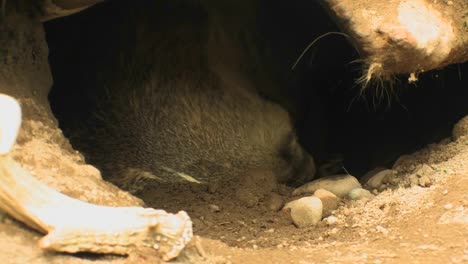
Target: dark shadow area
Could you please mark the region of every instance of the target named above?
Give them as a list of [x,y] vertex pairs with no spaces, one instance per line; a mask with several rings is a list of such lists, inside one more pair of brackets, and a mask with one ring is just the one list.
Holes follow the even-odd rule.
[[[319,164],[325,163],[337,156],[342,158],[344,166],[349,173],[360,176],[370,169],[379,166],[390,167],[400,155],[412,152],[426,145],[450,136],[453,124],[468,113],[468,64],[450,66],[445,69],[420,74],[418,83],[411,84],[403,77],[397,79],[391,90],[387,87],[368,86],[363,92],[355,80],[361,75],[358,55],[344,36],[330,35],[320,40],[307,51],[295,68],[291,68],[306,46],[325,33],[338,30],[322,9],[313,1],[265,1],[261,0],[255,10],[245,10],[256,14],[252,29],[245,29],[255,33],[254,43],[246,43],[246,49],[253,50],[259,62],[252,62],[253,67],[261,65],[275,83],[279,84],[280,90],[267,87],[256,87],[261,95],[282,105],[293,115],[300,142],[313,155]],[[153,21],[170,24],[172,20],[184,18],[188,24],[195,15],[189,12],[198,5],[192,3],[188,9],[185,1],[132,1],[109,1],[75,15],[54,20],[45,24],[50,54],[49,59],[55,83],[49,96],[52,109],[66,135],[73,139],[71,131],[81,124],[94,112],[96,105],[96,93],[103,92],[96,85],[102,71],[121,54],[119,49],[132,47],[132,41],[143,41],[139,39],[129,39],[122,33],[122,28],[139,29],[138,23],[129,20],[130,15],[144,16],[147,9],[160,8],[158,14],[168,14],[157,19],[140,19],[142,23]]]

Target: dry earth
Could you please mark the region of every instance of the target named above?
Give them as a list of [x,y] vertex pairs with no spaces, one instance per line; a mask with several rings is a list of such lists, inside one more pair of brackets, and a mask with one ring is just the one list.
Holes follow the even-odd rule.
[[[283,213],[266,209],[264,198],[271,190],[276,190],[286,202],[290,198],[291,189],[284,186],[276,186],[266,179],[256,185],[243,186],[258,197],[252,205],[244,199],[239,200],[234,183],[206,188],[185,186],[156,186],[141,194],[147,205],[175,212],[180,209],[186,210],[193,219],[196,237],[183,255],[174,262],[213,263],[464,263],[468,262],[468,137],[468,118],[464,118],[454,131],[454,140],[450,139],[429,146],[409,156],[403,157],[395,169],[399,172],[386,189],[368,201],[343,201],[338,210],[334,214],[339,220],[331,226],[322,221],[317,226],[303,229],[297,229]],[[141,202],[99,179],[98,171],[89,165],[85,165],[81,156],[71,148],[54,123],[43,119],[49,111],[34,106],[33,100],[21,99],[27,117],[24,121],[18,143],[12,155],[42,181],[71,196],[95,203],[117,205],[137,204]],[[127,258],[114,256],[102,256],[85,254],[71,255],[43,252],[35,245],[41,235],[4,216],[0,224],[0,255],[4,257],[2,263],[149,263],[159,262],[150,252],[136,252]],[[259,188],[260,184],[270,188]]]
[[[148,206],[165,209],[172,212],[182,209],[187,211],[193,219],[196,237],[183,255],[173,262],[212,263],[468,263],[468,117],[455,128],[453,138],[431,145],[409,156],[405,156],[395,168],[399,173],[391,180],[386,189],[367,202],[343,201],[338,210],[334,214],[338,220],[333,226],[322,222],[313,228],[297,229],[283,213],[269,210],[265,205],[265,196],[274,191],[286,201],[292,199],[290,188],[272,183],[266,178],[261,181],[242,181],[204,188],[199,186],[154,186],[140,195]],[[12,17],[2,24],[1,33],[8,32],[9,39],[0,39],[1,46],[9,48],[0,61],[0,92],[12,95],[20,101],[24,112],[24,118],[17,144],[12,153],[13,157],[41,181],[72,197],[99,204],[120,206],[143,204],[141,200],[103,181],[95,168],[85,163],[82,156],[72,148],[59,129],[46,100],[52,81],[47,61],[47,49],[43,35],[42,24],[23,17]],[[41,251],[36,242],[42,235],[3,215],[0,221],[0,263],[159,263],[153,252],[135,252],[128,257],[92,255],[88,254],[69,255]],[[239,195],[236,187],[240,183],[249,192]]]

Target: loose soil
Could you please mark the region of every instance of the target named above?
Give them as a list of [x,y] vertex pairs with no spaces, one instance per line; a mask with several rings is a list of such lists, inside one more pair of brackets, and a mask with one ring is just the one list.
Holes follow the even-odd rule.
[[[171,212],[186,210],[193,220],[195,236],[185,253],[173,262],[212,263],[464,263],[468,262],[468,171],[468,118],[465,118],[456,129],[457,141],[447,139],[408,156],[402,157],[395,168],[398,172],[387,188],[368,201],[343,201],[334,214],[338,219],[337,224],[327,225],[324,221],[313,227],[298,230],[284,213],[270,210],[265,198],[273,190],[286,201],[291,200],[292,188],[272,183],[268,177],[258,177],[258,182],[243,178],[237,183],[227,183],[217,186],[153,186],[139,195],[148,206],[164,209]],[[41,122],[49,111],[34,105],[34,101],[23,99],[22,104],[26,113],[18,143],[13,152],[13,157],[42,181],[73,197],[100,204],[125,205],[142,203],[141,201],[101,180],[98,171],[84,162],[80,154],[73,150],[53,122]],[[151,251],[136,252],[127,257],[93,255],[89,254],[68,255],[41,251],[36,244],[40,234],[5,216],[0,223],[0,253],[5,263],[154,263],[159,261]],[[422,177],[426,180],[426,187],[420,187]],[[235,186],[243,186],[242,192]]]
[[[323,222],[313,227],[298,230],[284,213],[268,210],[265,197],[272,192],[276,192],[286,201],[291,200],[291,188],[276,184],[267,177],[255,180],[245,179],[216,186],[152,186],[140,194],[146,205],[174,212],[181,210],[187,211],[193,220],[195,236],[185,252],[173,263],[468,263],[468,118],[464,118],[455,130],[456,140],[447,139],[402,158],[394,168],[399,174],[388,183],[387,188],[368,201],[356,202],[344,200],[334,214],[338,220],[336,224],[328,225]],[[41,181],[72,197],[97,204],[119,206],[144,204],[142,200],[131,195],[102,180],[99,171],[86,163],[81,155],[73,149],[60,130],[46,100],[52,82],[47,60],[47,52],[41,23],[30,19],[13,17],[11,23],[5,24],[2,32],[12,32],[13,37],[2,42],[9,52],[0,65],[0,92],[12,95],[20,101],[24,114],[23,122],[17,144],[10,155]],[[4,215],[0,215],[0,263],[69,263],[73,264],[98,263],[160,263],[153,251],[137,251],[127,257],[86,254],[69,255],[43,251],[36,245],[41,234]]]

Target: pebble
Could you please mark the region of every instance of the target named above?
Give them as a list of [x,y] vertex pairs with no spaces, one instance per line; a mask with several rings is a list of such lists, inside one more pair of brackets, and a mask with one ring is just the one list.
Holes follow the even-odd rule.
[[403,155],[401,155],[395,162],[392,167],[392,169],[395,169],[399,167],[402,167],[411,163],[411,155],[405,154]]
[[210,211],[213,213],[219,212],[220,211],[220,207],[216,205],[212,204],[210,204],[209,207]]
[[422,177],[424,175],[429,175],[434,172],[434,169],[430,166],[426,164],[423,164],[417,171],[418,176]]
[[419,185],[419,177],[416,176],[418,175],[412,174],[408,177],[408,181],[409,180],[411,186],[413,187]]
[[366,198],[370,198],[374,196],[371,192],[365,189],[361,188],[354,188],[347,195],[350,200],[360,200]]
[[375,175],[382,171],[387,170],[387,168],[381,167],[377,167],[373,169],[368,171],[361,177],[359,179],[362,184],[367,184],[365,183]]
[[318,197],[322,202],[323,208],[323,212],[321,216],[326,217],[332,214],[332,211],[336,210],[338,207],[340,200],[335,194],[324,189],[319,189],[314,192],[314,196]]
[[[335,227],[335,228],[332,229],[328,231],[329,236],[330,235],[333,235],[338,233],[339,229]],[[334,240],[332,243],[335,242]]]
[[324,219],[325,222],[329,225],[333,225],[337,223],[338,222],[338,218],[335,216],[333,215],[331,215],[325,218]]
[[379,186],[381,187],[378,188],[379,191],[383,191],[387,189],[388,185],[387,184],[383,184]]
[[449,210],[453,208],[453,204],[449,203],[448,203],[444,205],[444,209]]
[[287,203],[282,210],[289,214],[294,224],[299,228],[317,225],[316,224],[321,221],[322,217],[323,206],[322,202],[318,197],[312,196],[307,196]]
[[298,188],[293,191],[293,196],[297,196],[305,194],[313,194],[316,190],[320,189],[324,189],[333,193],[337,196],[341,198],[347,195],[349,191],[355,188],[360,188],[362,187],[358,180],[354,177],[350,175],[342,174],[344,175],[336,175],[324,177],[305,184]]
[[425,175],[420,178],[419,179],[418,184],[422,187],[428,187],[432,185],[432,180],[427,176]]
[[369,186],[372,189],[379,189],[379,187],[383,184],[386,177],[390,176],[395,175],[396,171],[392,170],[382,170],[374,175],[367,181],[365,185]]
[[279,211],[282,208],[284,204],[283,197],[276,193],[272,193],[270,194],[269,194],[265,201],[265,204],[268,209],[275,212]]

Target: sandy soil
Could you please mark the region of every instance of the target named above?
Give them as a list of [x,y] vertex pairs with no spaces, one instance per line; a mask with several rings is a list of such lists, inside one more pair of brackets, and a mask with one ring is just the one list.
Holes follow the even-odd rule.
[[[412,155],[403,157],[394,168],[399,173],[390,182],[385,190],[369,201],[343,201],[340,207],[334,214],[338,219],[337,224],[329,225],[324,222],[315,227],[300,229],[293,226],[287,216],[283,213],[269,210],[265,191],[255,191],[255,186],[271,186],[264,178],[262,184],[250,184],[250,192],[259,195],[258,203],[250,207],[249,199],[241,199],[235,189],[228,186],[222,186],[215,190],[199,190],[192,188],[180,188],[176,191],[164,188],[150,190],[142,194],[142,198],[151,206],[165,205],[166,210],[175,211],[183,209],[188,211],[194,222],[195,233],[201,237],[199,241],[206,251],[205,262],[210,263],[383,263],[462,263],[468,261],[468,204],[466,187],[468,186],[468,148],[467,133],[468,117],[457,126],[455,135],[459,139],[454,142],[448,139],[438,144],[434,144]],[[285,201],[292,199],[291,190],[283,186],[272,187],[283,197]],[[213,209],[213,205],[219,206],[219,211]]]
[[[140,195],[147,205],[175,212],[181,209],[186,210],[193,219],[196,237],[186,251],[176,262],[211,263],[463,263],[468,262],[468,194],[466,190],[468,183],[468,117],[455,129],[457,141],[448,139],[428,147],[412,155],[403,157],[395,169],[399,172],[386,189],[368,201],[343,201],[334,214],[338,219],[337,224],[329,225],[323,222],[314,227],[302,229],[296,228],[285,214],[268,209],[265,199],[273,190],[286,201],[291,199],[291,188],[273,184],[263,177],[260,182],[250,181],[241,181],[254,197],[254,202],[239,195],[236,183],[205,188],[198,186],[154,186]],[[17,146],[14,151],[14,157],[43,181],[73,197],[102,204],[137,204],[139,201],[103,182],[94,168],[84,164],[79,155],[73,151],[58,129],[37,121],[42,111],[36,111],[26,115],[33,118],[24,122]],[[114,256],[100,256],[87,254],[71,255],[42,252],[35,244],[41,235],[6,216],[0,223],[0,254],[7,263],[152,263],[158,259],[149,252],[136,252],[127,258]],[[425,188],[420,186],[423,177],[428,180]]]
[[[418,152],[402,158],[394,169],[398,171],[396,177],[390,179],[386,189],[367,202],[355,202],[343,200],[334,214],[338,219],[336,224],[328,225],[323,222],[312,228],[297,229],[283,213],[270,210],[265,198],[274,191],[285,201],[290,200],[292,189],[275,183],[264,177],[253,181],[247,179],[215,186],[153,186],[140,195],[147,205],[173,212],[182,209],[187,211],[193,219],[196,237],[184,253],[173,263],[468,263],[468,118],[464,118],[454,131],[454,137],[426,147]],[[17,43],[2,42],[6,47],[34,47],[30,49],[10,49],[6,60],[0,62],[0,92],[15,96],[21,102],[24,112],[24,120],[17,144],[11,155],[41,181],[72,197],[99,204],[114,205],[141,205],[141,200],[103,181],[95,168],[85,163],[81,155],[74,151],[59,129],[45,100],[51,81],[46,58],[47,53],[40,23],[25,21],[20,23],[12,23],[6,30],[25,35],[11,39],[21,40]],[[0,219],[0,263],[156,263],[160,262],[153,252],[144,251],[132,253],[129,257],[107,256],[87,254],[69,255],[41,251],[37,245],[40,234],[3,215]],[[15,28],[17,24],[29,25],[24,29]],[[236,186],[243,186],[241,193]]]

